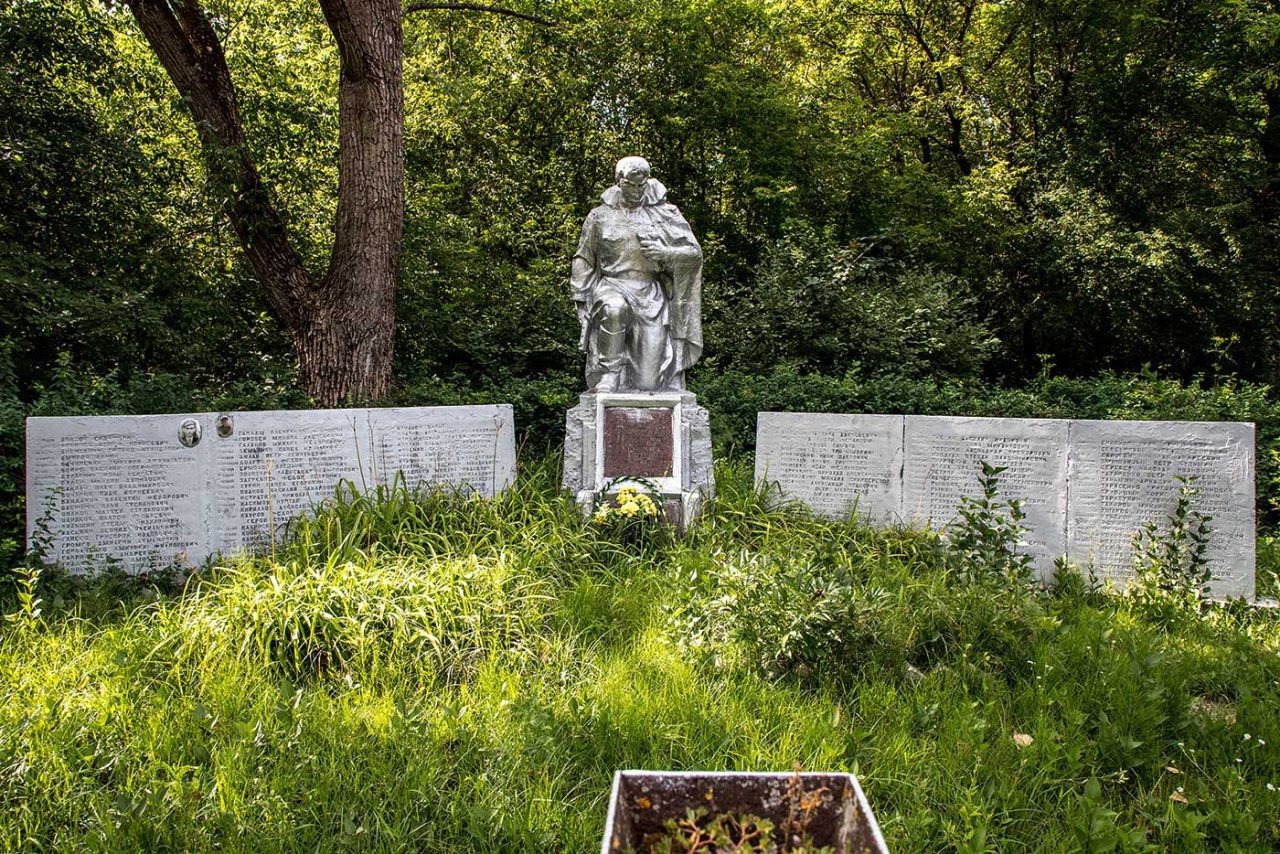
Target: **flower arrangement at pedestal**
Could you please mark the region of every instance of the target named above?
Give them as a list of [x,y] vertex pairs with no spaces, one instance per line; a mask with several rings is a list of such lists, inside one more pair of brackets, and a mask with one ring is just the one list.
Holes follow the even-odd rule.
[[651,518],[658,516],[658,506],[650,495],[640,491],[636,486],[628,485],[622,487],[612,499],[606,497],[602,502],[597,505],[592,515],[592,521],[599,524],[619,519],[623,520]]
[[637,543],[662,527],[665,518],[662,509],[663,498],[659,487],[651,481],[642,478],[626,477],[610,481],[597,493],[590,519],[594,525],[611,530],[624,542]]

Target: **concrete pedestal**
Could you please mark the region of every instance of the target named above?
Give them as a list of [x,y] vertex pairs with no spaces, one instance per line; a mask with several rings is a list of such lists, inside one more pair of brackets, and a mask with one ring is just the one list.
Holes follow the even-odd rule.
[[619,487],[627,477],[641,478],[658,485],[668,519],[683,527],[698,514],[702,501],[714,495],[711,442],[708,411],[697,405],[695,395],[687,392],[624,392],[620,393],[585,393],[566,416],[563,487],[573,493],[585,513],[591,509],[598,493],[611,483]]

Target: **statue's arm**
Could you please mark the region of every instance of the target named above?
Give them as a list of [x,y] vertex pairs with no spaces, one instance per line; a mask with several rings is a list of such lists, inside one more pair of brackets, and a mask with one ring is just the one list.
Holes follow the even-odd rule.
[[580,325],[579,349],[586,349],[589,320],[589,305],[597,261],[596,252],[596,216],[593,211],[584,222],[578,247],[571,262],[571,293]]
[[651,251],[645,251],[646,256],[673,271],[677,269],[700,265],[702,260],[702,250],[688,223],[675,207],[670,205],[665,208],[666,222],[662,244],[653,246]]
[[593,276],[597,264],[596,249],[596,216],[594,212],[584,221],[578,246],[572,260],[570,282],[574,303],[585,303],[589,301]]
[[696,240],[690,234],[688,242],[678,242],[669,247],[669,256],[672,264],[688,264],[700,262],[702,258],[702,251]]

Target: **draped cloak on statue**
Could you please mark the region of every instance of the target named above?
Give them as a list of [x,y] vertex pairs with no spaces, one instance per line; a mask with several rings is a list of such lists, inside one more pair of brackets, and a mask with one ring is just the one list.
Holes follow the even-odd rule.
[[[702,351],[701,306],[702,251],[689,225],[676,207],[666,201],[666,188],[654,178],[646,180],[643,201],[634,209],[624,205],[621,190],[615,185],[604,192],[601,205],[592,210],[584,222],[579,246],[573,259],[571,283],[574,301],[581,306],[582,334],[579,347],[587,353],[586,379],[591,388],[607,373],[618,374],[623,389],[663,390],[684,388],[684,371],[698,361]],[[648,261],[641,252],[642,241],[665,249],[659,261]],[[610,324],[623,323],[624,329],[613,329]]]

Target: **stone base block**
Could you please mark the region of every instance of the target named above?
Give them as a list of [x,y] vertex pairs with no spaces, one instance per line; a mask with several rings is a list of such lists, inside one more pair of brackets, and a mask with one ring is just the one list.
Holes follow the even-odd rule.
[[695,395],[687,392],[583,393],[578,405],[567,411],[563,487],[574,494],[586,513],[590,511],[596,496],[611,483],[622,484],[628,476],[656,483],[664,498],[666,518],[683,527],[697,515],[704,500],[714,495],[713,465],[708,411],[697,405]]

